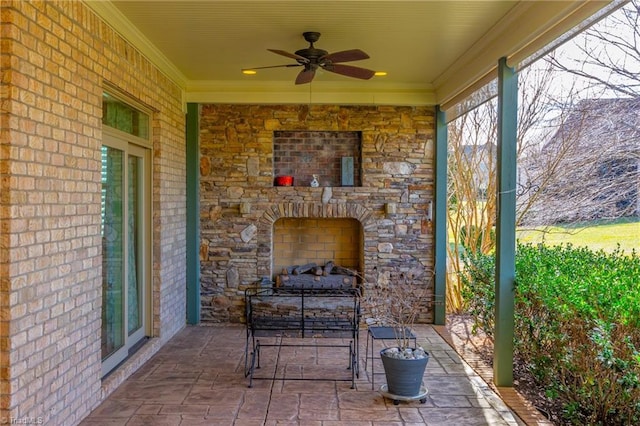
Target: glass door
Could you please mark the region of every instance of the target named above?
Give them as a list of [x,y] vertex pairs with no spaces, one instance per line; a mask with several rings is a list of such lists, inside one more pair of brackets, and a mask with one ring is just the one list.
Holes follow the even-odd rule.
[[107,134],[102,149],[102,260],[103,295],[102,312],[102,346],[103,374],[107,373],[127,357],[131,348],[147,335],[147,321],[149,314],[150,239],[149,214],[150,195],[149,150]]

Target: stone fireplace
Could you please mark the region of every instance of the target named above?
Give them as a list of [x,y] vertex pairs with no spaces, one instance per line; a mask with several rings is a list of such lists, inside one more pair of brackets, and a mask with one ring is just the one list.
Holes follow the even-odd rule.
[[[321,264],[332,261],[360,272],[365,278],[364,287],[375,278],[374,272],[416,269],[433,269],[433,233],[428,214],[433,192],[433,153],[434,109],[424,107],[269,105],[216,105],[202,105],[200,114],[201,308],[203,322],[242,322],[244,307],[244,289],[257,283],[264,277],[272,279],[287,265],[315,262]],[[274,177],[288,160],[294,177],[294,186],[274,187]],[[342,157],[352,157],[355,166],[353,185],[343,186],[341,162]],[[309,171],[315,165],[322,176],[319,187],[309,187]],[[275,140],[282,137],[293,156],[283,160],[281,146]],[[422,322],[433,322],[431,307],[426,307],[419,317]]]

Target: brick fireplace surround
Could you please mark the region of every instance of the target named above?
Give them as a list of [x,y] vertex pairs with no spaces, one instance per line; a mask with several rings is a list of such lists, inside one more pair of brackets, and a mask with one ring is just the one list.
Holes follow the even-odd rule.
[[[285,250],[274,239],[274,227],[281,236],[283,223],[291,222],[306,227],[317,222],[324,229],[312,231],[335,244],[343,233],[340,228],[344,222],[358,222],[361,231],[355,233],[361,241],[345,240],[347,247],[335,248],[336,253],[357,251],[358,268],[365,278],[365,289],[377,272],[400,272],[412,269],[433,269],[433,238],[432,227],[427,215],[433,195],[433,163],[434,109],[425,107],[296,105],[221,105],[202,105],[200,114],[201,308],[203,322],[242,322],[244,307],[243,290],[265,276],[273,279],[279,270]],[[274,187],[274,132],[294,132],[289,137],[301,136],[297,153],[311,157],[318,144],[308,143],[308,132],[358,132],[362,137],[358,161],[360,186],[321,186],[317,188],[306,186]],[[308,252],[318,251],[318,264],[330,260],[331,252],[323,252],[321,242],[313,241]],[[428,323],[434,321],[431,307],[425,307],[419,321]]]

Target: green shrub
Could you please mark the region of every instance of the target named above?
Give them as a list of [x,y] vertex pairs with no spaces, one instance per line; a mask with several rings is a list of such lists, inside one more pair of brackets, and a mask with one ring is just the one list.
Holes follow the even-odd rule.
[[[634,252],[627,256],[619,250],[613,253],[596,252],[571,246],[518,245],[516,258],[515,319],[514,349],[516,357],[526,365],[534,378],[547,390],[547,394],[563,404],[563,418],[570,424],[616,425],[637,424],[640,419],[640,257]],[[465,300],[469,312],[475,316],[477,327],[492,336],[494,321],[494,277],[495,261],[492,255],[465,253],[466,274],[463,278]]]

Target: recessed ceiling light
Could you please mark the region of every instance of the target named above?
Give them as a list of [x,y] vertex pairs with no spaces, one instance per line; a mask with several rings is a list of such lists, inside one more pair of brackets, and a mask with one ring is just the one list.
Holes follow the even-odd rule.
[[243,74],[248,75],[253,75],[257,74],[257,71],[252,69],[243,69],[242,72]]
[[377,76],[386,76],[387,74],[387,72],[385,71],[376,71],[374,75]]

